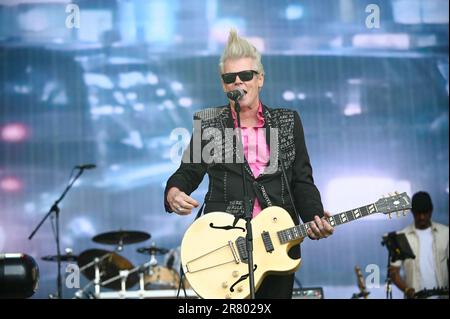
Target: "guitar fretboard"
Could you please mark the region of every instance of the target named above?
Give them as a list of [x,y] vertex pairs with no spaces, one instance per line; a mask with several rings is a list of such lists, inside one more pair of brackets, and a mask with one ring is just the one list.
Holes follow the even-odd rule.
[[[351,221],[377,213],[377,209],[375,204],[371,204],[362,207],[337,214],[329,217],[328,221],[332,227],[334,227]],[[277,232],[279,239],[282,244],[308,236],[307,230],[310,228],[310,222],[295,226],[291,228],[285,229]]]

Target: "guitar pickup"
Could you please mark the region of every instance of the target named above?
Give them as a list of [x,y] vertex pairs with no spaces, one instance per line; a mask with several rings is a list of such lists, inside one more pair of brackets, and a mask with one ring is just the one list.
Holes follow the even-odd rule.
[[240,259],[243,263],[247,263],[248,261],[248,254],[246,246],[246,240],[244,237],[240,236],[240,238],[239,236],[235,242],[235,243]]
[[273,243],[270,236],[269,232],[265,231],[264,230],[261,234],[261,235],[266,251],[270,253],[275,250],[274,249]]

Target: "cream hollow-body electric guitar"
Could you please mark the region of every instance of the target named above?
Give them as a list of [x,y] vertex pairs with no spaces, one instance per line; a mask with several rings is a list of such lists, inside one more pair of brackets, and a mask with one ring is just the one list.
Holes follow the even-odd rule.
[[[202,298],[227,299],[241,299],[250,297],[248,273],[245,220],[241,219],[233,226],[235,219],[233,215],[221,212],[211,212],[197,219],[187,230],[183,238],[181,246],[181,261],[184,273],[192,289]],[[292,259],[288,256],[288,252],[291,247],[302,242],[307,235],[307,230],[311,224],[295,225],[288,212],[280,207],[272,206],[265,209],[251,221],[253,233],[253,255],[255,287],[258,289],[264,277],[270,274],[286,274],[295,272],[300,266],[301,259]],[[389,214],[410,209],[410,199],[406,193],[397,194],[380,199],[375,203],[331,216],[327,220],[333,227],[367,216],[377,213]]]

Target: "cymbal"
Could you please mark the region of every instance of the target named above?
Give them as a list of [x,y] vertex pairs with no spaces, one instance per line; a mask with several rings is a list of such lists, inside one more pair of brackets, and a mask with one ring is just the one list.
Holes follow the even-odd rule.
[[[61,255],[60,258],[61,262],[75,262],[77,261],[78,257],[77,255],[69,254],[64,254],[66,255]],[[47,261],[57,262],[57,255],[49,255],[41,258],[42,260]]]
[[111,245],[119,245],[132,244],[144,241],[150,239],[151,235],[145,232],[137,231],[112,231],[97,235],[91,239],[95,242]]
[[163,255],[168,253],[169,251],[168,249],[159,247],[152,246],[150,247],[142,247],[137,249],[137,253],[138,252],[142,254],[155,255]]
[[[80,254],[78,258],[78,265],[80,269],[85,266],[87,267],[82,272],[85,276],[87,278],[91,281],[95,279],[95,268],[92,262],[97,258],[99,259],[100,283],[119,275],[121,270],[130,270],[134,268],[133,264],[125,258],[114,252],[100,249],[88,249]],[[130,288],[136,284],[139,280],[139,277],[137,273],[130,273],[126,279],[126,289]],[[121,290],[121,279],[118,279],[103,286],[112,289],[117,290]],[[92,265],[88,264],[92,263]]]

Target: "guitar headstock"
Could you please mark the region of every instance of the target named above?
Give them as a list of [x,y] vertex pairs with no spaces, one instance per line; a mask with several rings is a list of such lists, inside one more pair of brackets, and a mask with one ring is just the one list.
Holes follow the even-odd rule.
[[389,218],[391,213],[395,212],[398,214],[402,211],[404,216],[407,211],[411,209],[411,201],[408,195],[404,192],[400,194],[396,192],[393,194],[389,194],[389,197],[384,197],[378,200],[375,204],[378,212],[385,214],[389,214]]

